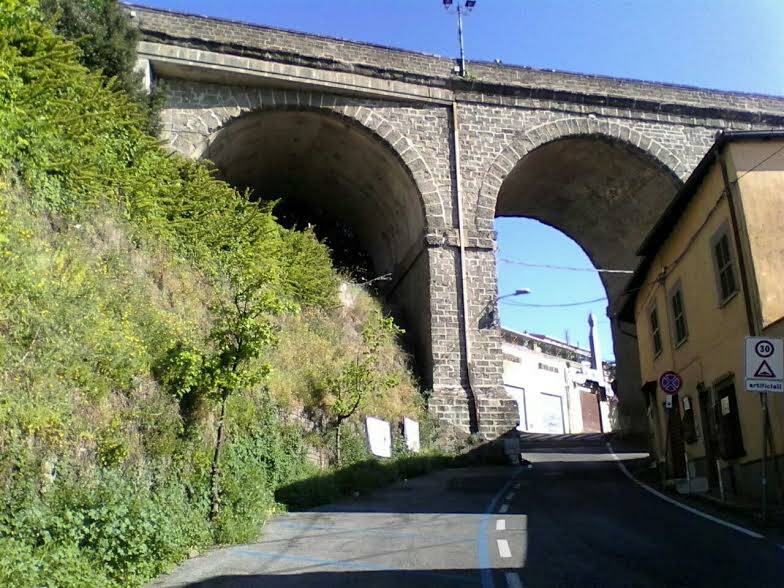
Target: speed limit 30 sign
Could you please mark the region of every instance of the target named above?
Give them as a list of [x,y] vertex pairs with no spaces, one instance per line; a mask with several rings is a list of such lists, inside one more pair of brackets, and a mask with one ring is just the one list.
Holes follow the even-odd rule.
[[784,343],[782,339],[763,337],[746,337],[745,344],[745,376],[746,390],[753,392],[784,392]]

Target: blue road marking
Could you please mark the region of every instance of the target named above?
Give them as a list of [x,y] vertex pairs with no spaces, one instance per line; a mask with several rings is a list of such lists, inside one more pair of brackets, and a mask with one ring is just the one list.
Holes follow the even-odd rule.
[[470,577],[419,570],[409,570],[385,566],[368,562],[362,562],[314,558],[306,556],[298,556],[269,552],[245,549],[232,549],[230,553],[243,556],[265,558],[299,562],[353,570],[387,572],[418,575],[443,579],[466,584],[475,584],[475,579]]
[[[422,538],[424,533],[412,533],[369,528],[355,530],[326,525],[312,525],[307,523],[279,522],[270,523],[270,526],[286,528],[321,531],[331,531],[343,534],[366,535],[378,535],[388,537],[393,537]],[[442,537],[448,539],[452,542],[472,542],[476,539],[473,537],[450,536]],[[437,539],[442,538],[439,535],[427,535],[428,538]]]

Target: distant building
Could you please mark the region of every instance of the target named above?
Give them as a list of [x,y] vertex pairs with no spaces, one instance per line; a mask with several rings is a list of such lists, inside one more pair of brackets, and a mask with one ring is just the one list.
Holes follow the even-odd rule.
[[[617,315],[622,322],[635,323],[639,349],[643,394],[648,405],[652,449],[658,457],[664,473],[672,479],[696,475],[717,494],[725,493],[757,499],[761,496],[761,458],[763,454],[763,423],[760,396],[745,389],[744,340],[750,333],[769,337],[784,337],[784,132],[735,132],[722,134],[674,198],[636,253],[643,258],[627,289],[630,294]],[[781,464],[770,464],[768,490],[772,499],[780,483],[775,479],[784,464],[780,451],[784,448],[784,395],[771,393],[769,399],[770,434],[767,435],[768,454]],[[664,372],[676,371],[684,381],[680,392],[669,400],[657,382]]]
[[[519,430],[554,434],[611,431],[611,414],[614,402],[610,375],[613,365],[601,362],[598,336],[593,329],[593,317],[590,316],[592,352],[546,336],[519,332],[502,328],[502,347],[504,359],[504,385],[508,394],[517,401],[519,412]],[[602,370],[594,369],[596,365],[602,365]]]

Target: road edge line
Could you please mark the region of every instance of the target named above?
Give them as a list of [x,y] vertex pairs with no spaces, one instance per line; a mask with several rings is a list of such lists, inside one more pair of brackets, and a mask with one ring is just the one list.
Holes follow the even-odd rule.
[[637,479],[626,467],[614,451],[610,443],[606,441],[606,446],[619,468],[626,477],[637,485],[659,498],[684,510],[705,519],[734,530],[756,539],[764,539],[765,535],[719,518],[682,503],[668,496]]
[[489,523],[490,515],[494,514],[495,509],[497,504],[508,490],[515,482],[520,474],[520,472],[516,472],[511,475],[509,479],[493,497],[487,506],[480,519],[477,535],[477,544],[476,548],[477,556],[477,560],[480,570],[480,580],[482,588],[495,588],[490,563],[489,546],[488,548]]

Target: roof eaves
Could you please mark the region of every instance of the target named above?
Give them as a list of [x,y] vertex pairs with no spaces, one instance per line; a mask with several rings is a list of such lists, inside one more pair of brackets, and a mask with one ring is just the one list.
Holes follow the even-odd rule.
[[715,161],[716,154],[726,143],[745,141],[764,141],[784,138],[784,130],[759,130],[755,131],[718,131],[714,143],[673,198],[668,206],[649,232],[635,253],[642,258],[623,291],[625,296],[617,315],[619,319],[629,322],[634,322],[633,306],[638,292],[657,252],[670,234]]

